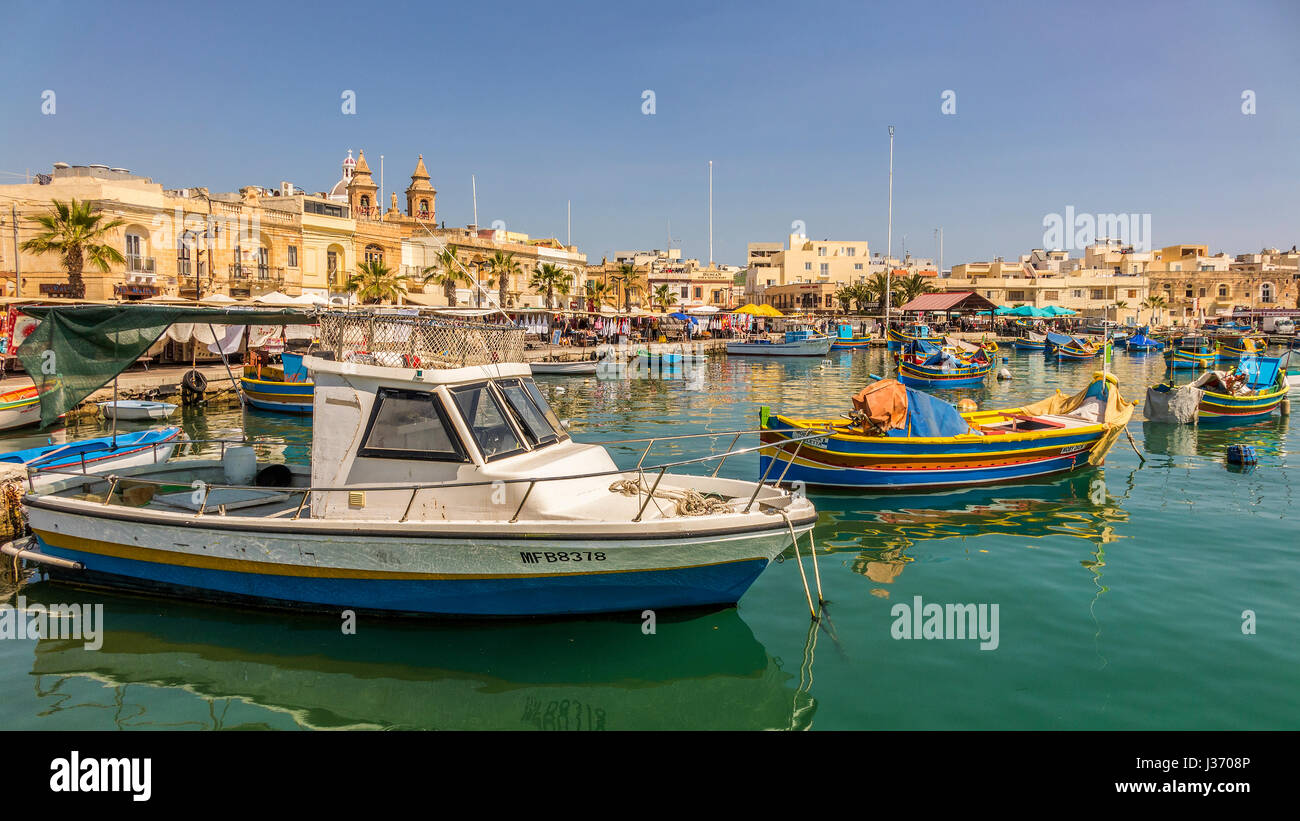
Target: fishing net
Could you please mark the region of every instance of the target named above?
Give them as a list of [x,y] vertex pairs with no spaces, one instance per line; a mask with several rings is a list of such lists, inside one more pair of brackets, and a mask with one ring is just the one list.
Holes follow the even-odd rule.
[[523,361],[525,329],[521,327],[498,325],[441,317],[358,311],[332,311],[319,316],[321,349],[332,352],[336,360],[392,367],[425,368],[449,368]]

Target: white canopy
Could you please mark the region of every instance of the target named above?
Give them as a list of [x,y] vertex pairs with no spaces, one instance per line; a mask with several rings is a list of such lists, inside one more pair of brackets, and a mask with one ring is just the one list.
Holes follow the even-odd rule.
[[303,304],[296,301],[294,298],[277,291],[255,297],[253,301],[261,304],[274,305],[288,305]]
[[698,315],[711,314],[718,312],[719,308],[714,306],[702,305],[693,307],[687,309],[687,314],[694,314]]

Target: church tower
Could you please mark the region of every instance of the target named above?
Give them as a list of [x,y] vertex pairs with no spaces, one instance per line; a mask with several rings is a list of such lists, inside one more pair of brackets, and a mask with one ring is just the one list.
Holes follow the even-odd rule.
[[373,180],[370,169],[364,155],[364,151],[360,151],[353,173],[347,187],[349,203],[353,217],[378,216],[382,210],[381,204],[377,202],[378,185]]
[[436,191],[429,181],[430,177],[428,173],[421,154],[418,159],[416,168],[411,176],[411,185],[406,189],[407,211],[407,217],[416,217],[423,221],[435,222],[435,207]]

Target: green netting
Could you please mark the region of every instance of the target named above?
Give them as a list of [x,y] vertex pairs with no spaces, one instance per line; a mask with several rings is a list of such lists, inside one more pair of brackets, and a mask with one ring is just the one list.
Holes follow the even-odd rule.
[[288,309],[204,309],[159,305],[139,306],[111,306],[25,307],[22,311],[42,321],[18,348],[17,356],[36,385],[41,399],[41,427],[49,426],[95,391],[107,384],[153,345],[171,324],[179,322],[201,322],[226,325],[258,324],[262,325],[307,324],[317,321],[310,312]]

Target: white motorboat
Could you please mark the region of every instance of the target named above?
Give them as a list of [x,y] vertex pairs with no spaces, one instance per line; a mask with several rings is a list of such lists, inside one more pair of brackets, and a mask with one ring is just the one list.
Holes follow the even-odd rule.
[[597,373],[598,362],[594,360],[578,360],[574,361],[536,361],[529,363],[533,373],[540,374],[573,375],[593,375]]
[[158,464],[168,461],[183,438],[182,428],[172,426],[164,428],[146,430],[45,445],[0,454],[0,463],[26,466],[32,487],[51,485],[74,474],[102,474],[131,467]]
[[338,312],[321,314],[322,354],[305,360],[315,379],[312,465],[250,464],[247,449],[231,449],[224,459],[188,459],[126,469],[109,476],[73,476],[23,498],[37,546],[24,556],[51,563],[50,572],[88,583],[221,601],[395,614],[495,616],[556,615],[734,604],[770,562],[816,524],[813,504],[773,484],[668,471],[728,455],[620,470],[604,447],[572,441],[532,380],[522,357],[522,330],[437,318]]
[[126,421],[159,420],[168,418],[178,409],[177,405],[163,402],[136,400],[117,400],[97,403],[106,417]]
[[835,339],[831,337],[817,334],[807,329],[786,331],[782,342],[774,342],[768,339],[761,339],[729,342],[726,346],[727,353],[731,355],[798,356],[820,356],[828,354]]

